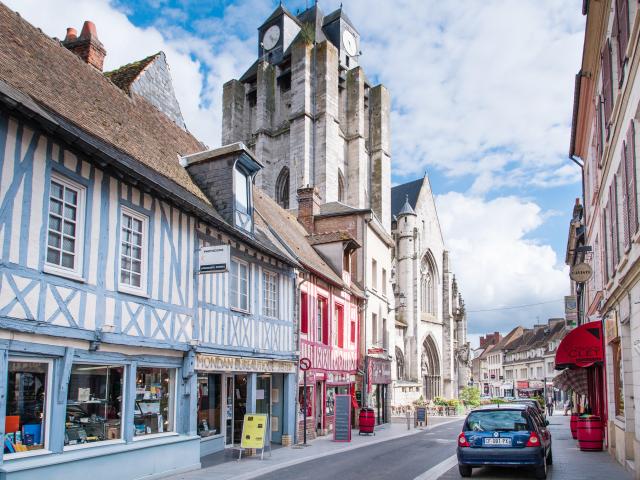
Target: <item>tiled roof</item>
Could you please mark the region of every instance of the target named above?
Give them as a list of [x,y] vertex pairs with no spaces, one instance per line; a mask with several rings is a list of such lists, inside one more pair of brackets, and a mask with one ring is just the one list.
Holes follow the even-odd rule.
[[314,234],[308,236],[308,240],[311,245],[317,245],[336,242],[345,241],[352,241],[358,243],[349,232],[345,231],[336,231],[334,232],[330,232]]
[[161,53],[159,52],[155,54],[138,61],[130,63],[110,72],[105,72],[104,75],[116,85],[129,94],[131,85],[151,62],[152,63]]
[[137,95],[129,96],[110,81],[100,72],[84,62],[77,56],[30,24],[0,2],[0,79],[28,96],[49,110],[57,113],[87,133],[104,141],[186,189],[206,203],[211,204],[178,162],[178,157],[203,150],[205,146],[190,134],[176,126],[166,115]]
[[415,211],[418,197],[424,181],[424,177],[410,182],[392,187],[391,192],[391,215],[397,215],[401,210],[407,200],[409,204]]
[[347,215],[349,214],[367,212],[371,210],[367,209],[360,209],[349,206],[341,202],[335,202],[324,203],[320,207],[320,212],[319,216]]

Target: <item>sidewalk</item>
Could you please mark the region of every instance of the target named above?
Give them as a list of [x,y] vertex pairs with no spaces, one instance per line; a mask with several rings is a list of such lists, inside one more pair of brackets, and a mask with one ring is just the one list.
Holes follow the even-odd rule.
[[193,471],[164,478],[171,480],[209,480],[213,478],[217,480],[245,480],[253,478],[272,472],[276,470],[319,458],[410,435],[416,434],[442,424],[459,420],[463,417],[429,417],[429,426],[407,429],[406,423],[391,423],[376,427],[376,436],[360,436],[357,429],[352,431],[352,441],[348,443],[337,443],[332,441],[332,436],[321,437],[309,442],[307,447],[274,448],[271,457],[267,448],[263,461],[260,456],[248,457],[243,457],[241,461],[237,461],[238,450],[233,450],[233,456],[228,452],[221,452],[202,459],[203,468]]

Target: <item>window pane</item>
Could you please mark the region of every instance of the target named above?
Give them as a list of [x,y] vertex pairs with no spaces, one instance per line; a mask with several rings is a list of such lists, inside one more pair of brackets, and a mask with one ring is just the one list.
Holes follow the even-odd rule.
[[59,251],[52,248],[47,249],[47,262],[53,264],[60,264],[60,253]]
[[49,228],[51,231],[60,232],[61,230],[62,221],[59,217],[52,215],[49,218]]
[[138,367],[136,375],[136,402],[134,418],[134,431],[136,436],[174,431],[173,418],[174,381],[173,369],[161,368]]
[[50,212],[61,216],[62,214],[62,203],[57,200],[53,199],[51,199],[50,204]]
[[243,213],[248,213],[248,178],[241,172],[236,168],[234,172],[235,202],[237,210]]
[[58,233],[52,232],[50,231],[48,235],[48,245],[56,248],[60,248],[61,237]]
[[74,267],[74,257],[72,254],[64,253],[62,255],[62,265],[63,267],[73,269]]
[[71,220],[75,220],[76,218],[76,207],[65,204],[64,211],[64,217]]
[[[74,237],[75,237],[76,227],[74,222],[69,221],[65,221],[64,224],[64,234]],[[58,225],[60,222],[60,220],[58,220]],[[54,225],[53,221],[51,225],[52,225]],[[52,227],[54,230],[53,226]]]
[[67,252],[72,253],[75,251],[75,241],[72,237],[64,236],[63,239],[63,250]]
[[48,363],[44,363],[16,361],[9,360],[8,374],[4,452],[6,454],[24,450],[35,450],[44,448],[45,430],[47,424],[46,419],[46,399],[48,394],[47,387]]
[[221,433],[221,415],[222,411],[221,398],[221,374],[198,374],[198,421],[197,425],[198,433],[201,437],[205,437]]
[[122,402],[124,370],[123,366],[113,366],[86,364],[73,364],[69,383],[65,427],[64,445],[71,445],[98,442],[106,440],[121,439]]
[[51,197],[59,199],[63,199],[63,193],[64,187],[60,184],[56,182],[52,181],[51,184]]
[[67,188],[65,191],[65,202],[73,205],[77,205],[77,194],[78,193],[73,190]]

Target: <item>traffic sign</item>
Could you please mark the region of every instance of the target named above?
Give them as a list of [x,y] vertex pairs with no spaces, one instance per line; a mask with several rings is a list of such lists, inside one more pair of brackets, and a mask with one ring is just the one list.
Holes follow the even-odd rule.
[[304,357],[302,358],[301,358],[299,362],[300,364],[300,369],[304,371],[306,371],[310,369],[311,367],[311,360],[308,358]]

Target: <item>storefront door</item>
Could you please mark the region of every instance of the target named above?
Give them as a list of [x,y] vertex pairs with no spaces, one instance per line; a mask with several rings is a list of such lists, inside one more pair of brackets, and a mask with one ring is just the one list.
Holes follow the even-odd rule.
[[244,418],[246,412],[247,390],[247,374],[236,374],[234,377],[234,388],[233,399],[234,403],[233,410],[233,444],[240,444],[242,433],[242,429]]
[[323,382],[317,382],[315,392],[315,410],[316,426],[316,430],[320,432],[323,428],[323,424],[324,394]]
[[375,405],[377,425],[378,424],[388,423],[387,415],[386,402],[386,393],[387,385],[383,384],[375,385]]
[[234,376],[226,376],[226,409],[225,413],[226,431],[226,435],[225,444],[230,446],[233,445],[233,430],[234,394]]

